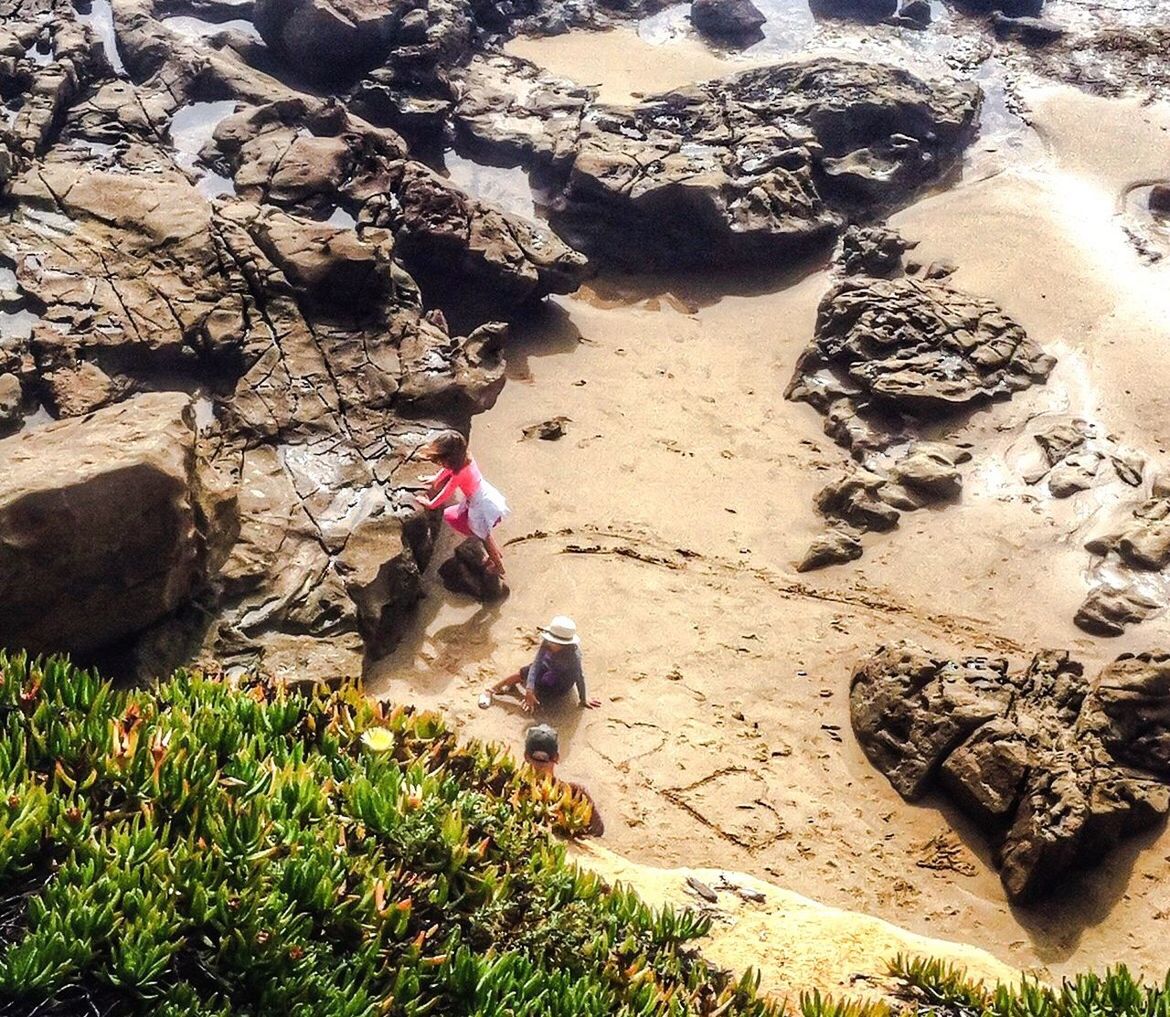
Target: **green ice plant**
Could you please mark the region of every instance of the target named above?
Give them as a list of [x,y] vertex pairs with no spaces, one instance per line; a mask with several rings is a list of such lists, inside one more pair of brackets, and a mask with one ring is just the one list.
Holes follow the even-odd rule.
[[[183,671],[149,689],[119,690],[63,659],[0,655],[0,902],[0,1012],[72,1013],[87,994],[99,1012],[162,1015],[290,1014],[296,1017],[354,1017],[448,1015],[771,1015],[751,976],[736,980],[710,968],[691,945],[709,926],[690,912],[651,910],[634,896],[568,864],[560,840],[586,828],[590,805],[564,787],[535,779],[499,747],[459,742],[436,715],[370,702],[354,687],[297,691],[256,673],[232,681],[216,671]],[[375,728],[380,749],[367,751],[362,735]]]

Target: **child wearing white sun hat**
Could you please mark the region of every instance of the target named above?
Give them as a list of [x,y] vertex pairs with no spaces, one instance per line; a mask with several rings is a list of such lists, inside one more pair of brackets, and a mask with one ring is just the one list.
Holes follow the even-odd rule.
[[479,706],[485,709],[490,706],[495,696],[521,689],[522,705],[525,712],[532,712],[537,705],[559,698],[575,685],[582,708],[597,708],[601,701],[588,698],[581,660],[580,639],[575,622],[567,616],[558,615],[541,629],[541,642],[532,663],[492,686],[479,697]]

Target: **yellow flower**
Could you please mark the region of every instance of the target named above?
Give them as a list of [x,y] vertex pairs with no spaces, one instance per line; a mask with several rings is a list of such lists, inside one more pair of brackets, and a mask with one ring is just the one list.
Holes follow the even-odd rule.
[[383,727],[373,727],[366,730],[362,736],[362,741],[366,748],[374,752],[384,752],[393,748],[394,742],[394,737],[391,731]]

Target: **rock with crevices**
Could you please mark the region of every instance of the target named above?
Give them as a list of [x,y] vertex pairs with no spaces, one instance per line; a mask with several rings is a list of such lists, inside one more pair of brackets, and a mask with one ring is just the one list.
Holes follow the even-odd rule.
[[1122,840],[1161,821],[1170,809],[1170,654],[1123,655],[1091,681],[1065,651],[1039,652],[1025,671],[1011,671],[1006,660],[978,657],[955,660],[939,659],[911,643],[882,648],[855,669],[849,690],[852,727],[866,755],[906,800],[917,800],[935,787],[944,789],[993,842],[1003,884],[1011,901],[1027,903],[1059,889],[1075,870],[1095,863]]

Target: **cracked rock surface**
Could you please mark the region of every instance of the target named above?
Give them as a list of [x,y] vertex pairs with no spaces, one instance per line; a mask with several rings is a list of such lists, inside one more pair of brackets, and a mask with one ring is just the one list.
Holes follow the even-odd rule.
[[[386,651],[408,618],[433,548],[434,524],[410,498],[432,466],[418,462],[417,449],[442,429],[468,430],[471,416],[491,406],[503,385],[505,326],[494,318],[551,292],[570,292],[587,273],[587,261],[548,230],[471,199],[416,159],[400,135],[286,83],[277,53],[234,29],[195,39],[166,27],[167,5],[131,0],[113,9],[116,43],[60,0],[28,0],[14,7],[4,26],[19,48],[1,45],[0,83],[20,104],[0,135],[3,196],[0,258],[5,312],[22,325],[0,338],[0,434],[0,462],[5,463],[0,574],[7,602],[0,643],[94,654],[131,641],[131,667],[156,671],[205,652],[230,660],[263,654],[269,667],[325,676],[359,672],[363,653]],[[239,16],[211,0],[200,13]],[[46,60],[28,50],[38,38],[46,42]],[[444,305],[464,334],[447,328]]]
[[1006,660],[981,657],[945,661],[910,643],[881,648],[856,668],[851,681],[850,712],[853,729],[866,755],[906,800],[915,801],[934,788],[942,789],[996,845],[996,861],[1005,890],[1013,901],[1030,902],[1060,887],[1072,870],[1101,861],[1118,842],[1161,821],[1170,809],[1170,655],[1159,652],[1123,655],[1090,680],[1066,651],[1041,651],[1023,672],[1011,671]]

